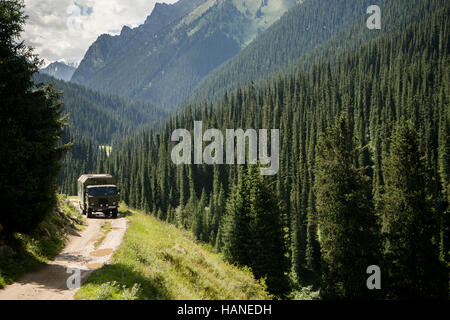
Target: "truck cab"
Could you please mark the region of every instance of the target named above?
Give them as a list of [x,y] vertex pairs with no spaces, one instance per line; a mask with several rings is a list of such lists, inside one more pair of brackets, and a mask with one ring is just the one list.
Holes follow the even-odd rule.
[[91,174],[89,175],[82,175],[78,180],[78,192],[80,208],[83,214],[87,214],[88,219],[92,217],[94,212],[101,212],[106,215],[110,215],[115,219],[117,216],[120,198],[120,191],[115,180],[111,175],[103,174]]

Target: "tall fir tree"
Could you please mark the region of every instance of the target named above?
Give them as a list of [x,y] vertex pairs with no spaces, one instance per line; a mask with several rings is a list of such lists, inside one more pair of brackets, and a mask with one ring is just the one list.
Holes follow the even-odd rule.
[[247,180],[249,192],[250,221],[249,230],[250,247],[249,248],[250,263],[249,265],[257,278],[266,278],[266,282],[271,293],[282,296],[288,292],[289,286],[286,276],[289,264],[285,255],[286,249],[285,239],[283,231],[281,210],[277,199],[272,190],[273,181],[272,184],[268,178],[260,175],[260,168],[255,165],[251,165],[248,170],[248,175]]
[[238,183],[232,187],[231,192],[226,204],[226,213],[221,231],[221,240],[223,244],[222,251],[225,257],[229,262],[241,265],[249,265],[251,258],[248,253],[250,244],[249,229],[250,216],[249,199],[249,191],[245,173],[243,167],[239,165]]
[[2,201],[5,205],[0,214],[0,224],[4,234],[9,236],[16,232],[31,232],[56,204],[56,189],[57,178],[60,168],[60,160],[68,146],[58,146],[63,127],[67,119],[62,117],[58,93],[50,86],[35,85],[32,78],[34,74],[38,72],[40,61],[30,48],[26,47],[19,39],[26,18],[23,11],[24,7],[23,1],[0,1],[0,100],[1,104],[0,123],[0,192]]
[[431,199],[430,183],[423,154],[419,149],[418,134],[411,123],[403,123],[396,128],[390,147],[390,154],[384,169],[386,182],[379,207],[383,218],[382,227],[384,238],[384,250],[387,272],[385,284],[388,292],[388,298],[394,299],[439,298],[445,298],[448,294],[448,273],[442,271],[445,267],[439,259],[439,249],[436,238],[438,224],[438,217]]
[[370,181],[355,164],[358,157],[358,152],[347,122],[347,116],[341,115],[320,138],[317,151],[317,164],[315,189],[317,197],[316,203],[319,222],[323,275],[322,287],[324,296],[342,299],[355,299],[370,298],[371,294],[366,285],[367,269],[370,265],[379,265],[379,250],[377,236],[377,225],[372,203]]

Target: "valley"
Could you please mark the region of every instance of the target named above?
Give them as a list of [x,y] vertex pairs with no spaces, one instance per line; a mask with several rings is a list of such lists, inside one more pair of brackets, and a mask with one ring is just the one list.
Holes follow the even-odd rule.
[[[77,179],[81,174],[108,173],[117,178],[122,210],[120,220],[90,219],[84,236],[73,240],[43,273],[60,260],[65,268],[71,261],[70,255],[80,255],[78,266],[100,262],[84,279],[80,291],[61,290],[62,273],[47,282],[38,270],[0,293],[0,297],[95,300],[310,300],[382,300],[449,299],[450,257],[449,237],[450,197],[450,3],[445,0],[378,0],[381,28],[368,28],[370,0],[181,0],[171,3],[157,3],[141,25],[122,26],[119,34],[100,34],[89,47],[77,68],[55,61],[43,70],[12,40],[2,43],[7,60],[0,57],[0,70],[6,70],[0,80],[4,126],[0,128],[0,151],[4,160],[0,169],[0,194],[4,194],[9,205],[0,221],[0,244],[11,240],[11,234],[31,232],[55,202],[55,194],[77,195]],[[381,273],[381,286],[367,286],[369,265]],[[113,249],[101,262],[85,259],[93,249]],[[18,15],[7,14],[18,0],[0,6],[5,21]],[[12,23],[9,39],[15,38],[25,20]]]

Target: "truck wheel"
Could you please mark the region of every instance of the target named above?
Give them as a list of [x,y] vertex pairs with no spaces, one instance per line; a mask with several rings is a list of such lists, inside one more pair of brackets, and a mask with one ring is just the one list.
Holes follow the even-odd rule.
[[87,218],[92,218],[93,217],[92,210],[93,209],[88,209],[87,216]]
[[117,218],[118,214],[118,209],[114,209],[113,211],[112,209],[112,218]]

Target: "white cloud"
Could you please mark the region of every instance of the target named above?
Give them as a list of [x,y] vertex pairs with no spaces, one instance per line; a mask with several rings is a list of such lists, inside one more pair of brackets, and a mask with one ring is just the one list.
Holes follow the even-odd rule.
[[105,33],[118,34],[124,25],[135,27],[143,23],[152,10],[156,2],[174,3],[178,0],[25,0],[25,12],[29,17],[25,26],[22,36],[26,43],[35,48],[37,53],[47,62],[63,60],[69,62],[80,62],[89,46],[96,40],[98,36]]

